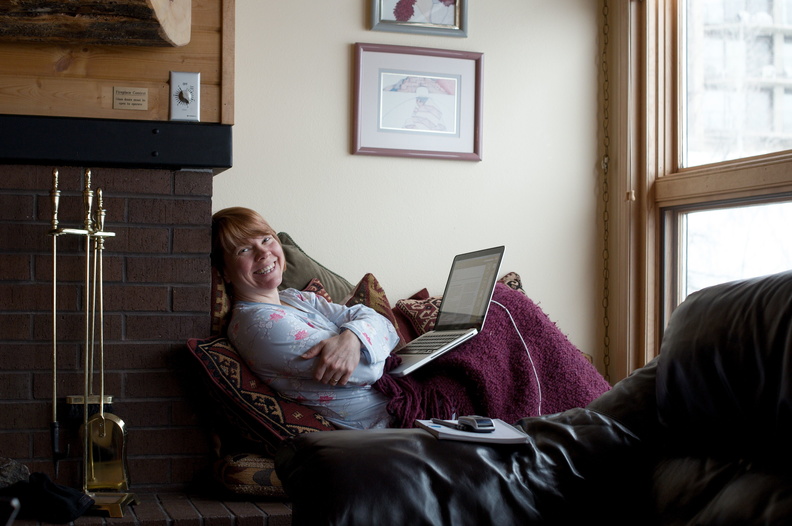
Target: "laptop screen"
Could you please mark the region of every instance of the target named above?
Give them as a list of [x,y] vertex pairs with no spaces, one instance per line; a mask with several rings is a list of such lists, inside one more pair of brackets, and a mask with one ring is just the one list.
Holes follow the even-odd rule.
[[481,329],[485,319],[493,292],[503,254],[504,247],[493,247],[495,248],[460,255],[455,258],[445,289],[437,321],[434,330],[447,330],[471,328]]

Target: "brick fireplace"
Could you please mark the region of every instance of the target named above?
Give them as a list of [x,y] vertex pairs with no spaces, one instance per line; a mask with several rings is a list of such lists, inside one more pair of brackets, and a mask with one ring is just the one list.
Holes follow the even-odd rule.
[[[114,396],[113,411],[128,426],[127,453],[132,491],[182,489],[205,479],[212,459],[210,433],[202,418],[200,381],[189,363],[185,345],[187,338],[208,335],[210,319],[210,228],[213,173],[209,170],[185,170],[92,167],[92,188],[102,188],[107,211],[106,230],[117,234],[106,241],[104,262],[105,346],[105,392]],[[0,456],[20,461],[34,471],[54,476],[49,428],[52,417],[52,239],[50,235],[52,168],[58,167],[61,195],[59,218],[62,227],[82,228],[83,167],[0,163],[0,355]],[[82,367],[84,256],[83,242],[76,236],[60,236],[58,243],[58,397],[83,393]],[[60,462],[58,483],[80,488],[82,451],[74,426],[68,429],[67,411],[58,411],[72,449],[69,457]]]

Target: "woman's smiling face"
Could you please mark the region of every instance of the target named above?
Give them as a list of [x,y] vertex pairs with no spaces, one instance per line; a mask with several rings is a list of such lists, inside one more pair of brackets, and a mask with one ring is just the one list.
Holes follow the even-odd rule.
[[272,302],[273,298],[277,298],[277,288],[282,282],[285,257],[283,250],[277,238],[271,235],[265,235],[248,239],[231,251],[227,251],[224,256],[225,264],[224,274],[225,280],[233,285],[234,297],[239,300],[259,302],[263,301]]

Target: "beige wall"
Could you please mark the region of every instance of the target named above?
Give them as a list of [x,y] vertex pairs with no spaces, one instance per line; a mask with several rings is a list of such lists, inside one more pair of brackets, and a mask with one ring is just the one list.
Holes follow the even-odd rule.
[[[469,38],[457,38],[368,31],[368,0],[299,3],[252,0],[236,0],[236,76],[233,168],[215,177],[213,209],[242,204],[262,211],[276,229],[289,232],[309,254],[354,282],[370,271],[379,279],[392,303],[424,287],[440,295],[453,254],[503,243],[508,247],[502,270],[519,272],[526,290],[579,348],[596,356],[600,367],[601,272],[598,236],[597,134],[597,91],[600,3],[589,0],[502,0],[497,3],[469,0]],[[484,160],[480,162],[426,160],[350,155],[353,63],[352,46],[356,42],[408,45],[484,52]]]

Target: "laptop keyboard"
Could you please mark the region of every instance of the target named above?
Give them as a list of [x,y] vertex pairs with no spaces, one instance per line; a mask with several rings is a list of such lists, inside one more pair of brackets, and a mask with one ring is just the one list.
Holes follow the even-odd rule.
[[400,350],[399,353],[408,354],[428,354],[455,340],[466,331],[449,332],[426,334],[417,339],[412,341]]

